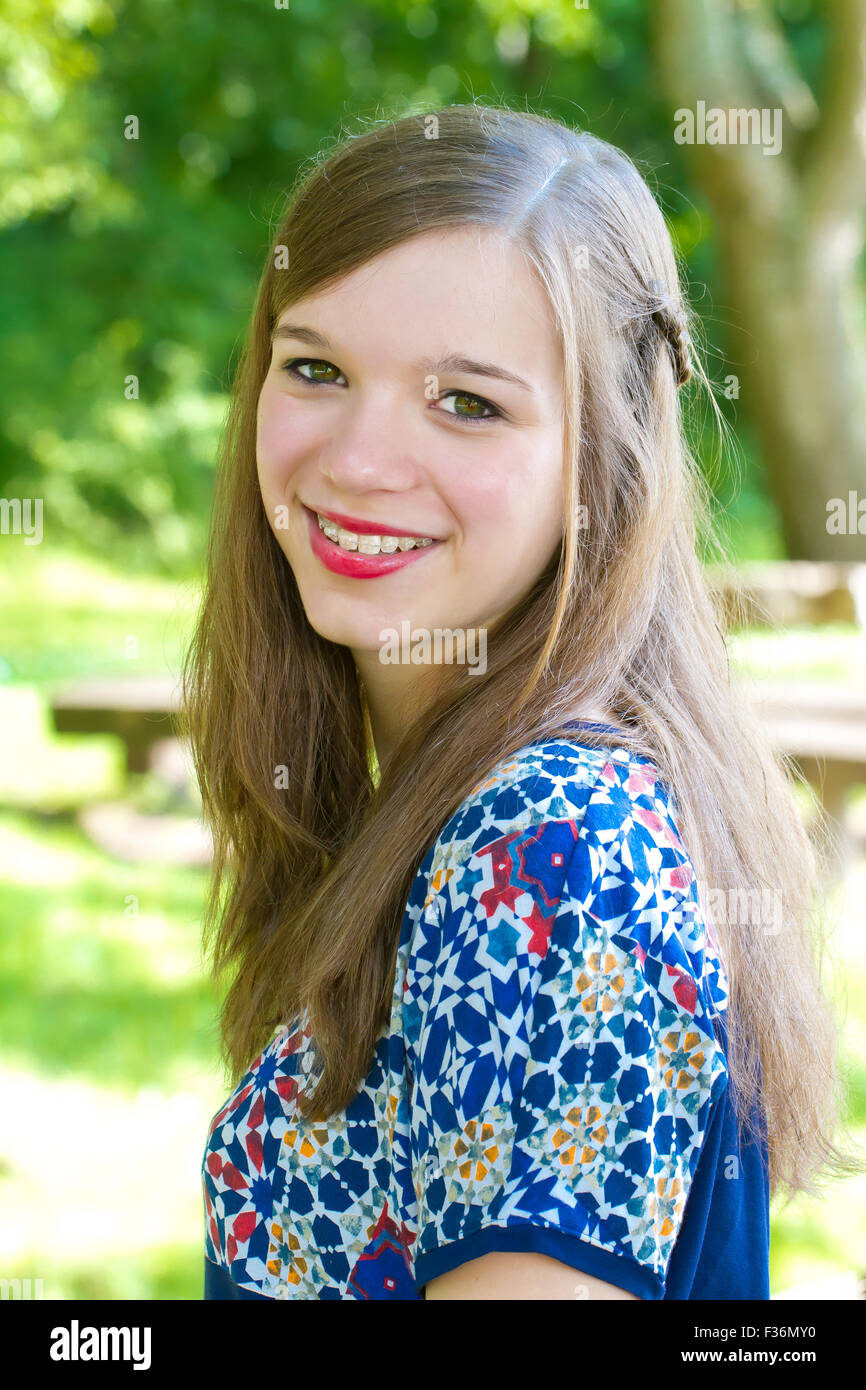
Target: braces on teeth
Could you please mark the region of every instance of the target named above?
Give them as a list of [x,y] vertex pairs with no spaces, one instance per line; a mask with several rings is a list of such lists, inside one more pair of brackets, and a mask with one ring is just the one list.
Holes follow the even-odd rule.
[[344,529],[316,513],[320,528],[328,538],[344,549],[372,555],[380,553],[392,553],[398,550],[403,552],[416,548],[422,548],[433,544],[433,538],[400,537],[391,535],[360,535]]

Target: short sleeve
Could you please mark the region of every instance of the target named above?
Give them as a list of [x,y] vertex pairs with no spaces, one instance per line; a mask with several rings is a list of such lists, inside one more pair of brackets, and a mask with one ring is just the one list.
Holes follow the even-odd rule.
[[538,1251],[586,1273],[647,1299],[663,1298],[666,1273],[713,1108],[725,1087],[727,1062],[713,1032],[705,935],[693,871],[656,776],[609,760],[571,815],[509,830],[488,823],[446,861],[418,932],[411,961],[413,1006],[406,1054],[413,1072],[410,1106],[410,1153],[418,1219],[413,1253],[416,1287],[490,1251]]

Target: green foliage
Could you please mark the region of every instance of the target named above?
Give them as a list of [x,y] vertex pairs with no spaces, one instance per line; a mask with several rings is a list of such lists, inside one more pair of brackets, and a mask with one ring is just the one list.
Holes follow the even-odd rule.
[[[713,232],[692,188],[649,60],[646,7],[638,0],[618,0],[581,10],[569,0],[443,0],[435,6],[404,0],[292,0],[285,10],[259,0],[237,0],[230,9],[182,0],[9,0],[0,38],[8,79],[0,91],[0,281],[2,410],[0,487],[6,496],[43,497],[45,536],[75,542],[130,569],[192,576],[200,566],[209,512],[215,449],[228,391],[272,225],[300,168],[341,132],[360,129],[366,121],[473,98],[534,108],[590,129],[629,150],[662,200],[714,339],[711,300],[701,286],[714,275]],[[813,53],[820,28],[801,4],[786,22]],[[128,399],[131,376],[138,378],[138,399]],[[138,119],[138,139],[128,139],[131,116]]]

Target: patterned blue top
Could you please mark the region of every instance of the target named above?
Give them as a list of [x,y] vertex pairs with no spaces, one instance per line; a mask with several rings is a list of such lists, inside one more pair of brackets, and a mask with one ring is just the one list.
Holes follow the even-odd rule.
[[573,738],[536,743],[501,761],[451,817],[417,871],[402,921],[389,1026],[379,1039],[372,1067],[348,1108],[324,1122],[304,1122],[294,1101],[310,1070],[306,1015],[279,1029],[211,1123],[202,1168],[206,1234],[204,1298],[419,1300],[428,1281],[490,1251],[538,1251],[573,1267],[578,1298],[582,1271],[646,1299],[769,1299],[769,1193],[765,1128],[760,1146],[739,1139],[728,1086],[726,1018],[728,987],[718,945],[702,914],[693,868],[678,835],[673,796],[652,764],[620,748],[594,748]]

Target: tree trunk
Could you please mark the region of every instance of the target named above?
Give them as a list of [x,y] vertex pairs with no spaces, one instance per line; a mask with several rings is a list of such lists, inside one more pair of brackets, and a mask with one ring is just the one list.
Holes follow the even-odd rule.
[[[727,303],[743,331],[721,376],[735,375],[740,385],[739,399],[760,443],[790,557],[850,561],[866,558],[866,305],[857,275],[863,246],[866,197],[866,7],[861,0],[829,0],[830,40],[824,84],[828,95],[822,112],[792,65],[785,43],[767,10],[735,0],[657,0],[654,49],[664,88],[676,110],[704,108],[781,110],[782,149],[766,155],[759,144],[693,144],[688,147],[698,185],[703,189],[716,217]],[[838,514],[844,505],[844,530],[838,533]]]

